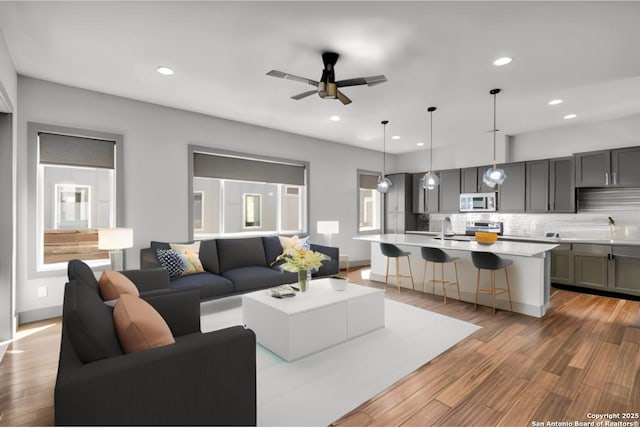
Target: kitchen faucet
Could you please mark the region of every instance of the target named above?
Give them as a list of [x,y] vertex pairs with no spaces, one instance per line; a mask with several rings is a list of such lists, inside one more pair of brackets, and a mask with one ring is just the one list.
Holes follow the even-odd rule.
[[444,240],[445,234],[445,225],[447,224],[449,225],[448,229],[451,230],[452,226],[451,222],[451,218],[449,216],[445,216],[442,220],[441,235],[441,240]]

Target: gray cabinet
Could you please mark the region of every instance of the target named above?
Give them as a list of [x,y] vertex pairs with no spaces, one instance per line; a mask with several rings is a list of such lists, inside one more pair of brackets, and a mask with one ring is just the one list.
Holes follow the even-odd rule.
[[538,213],[555,212],[575,212],[575,184],[574,161],[574,157],[555,158],[557,159],[533,161],[526,162],[526,211]]
[[440,186],[435,186],[434,189],[428,190],[430,189],[424,189],[425,195],[425,213],[435,213],[439,212],[439,195],[441,190]]
[[640,186],[640,170],[637,166],[640,162],[640,147],[631,147],[627,148],[581,153],[575,154],[576,187],[581,187],[634,186]]
[[548,160],[541,160],[526,162],[526,212],[544,213],[550,211],[550,200],[549,183],[550,177]]
[[461,173],[460,169],[455,169],[451,170],[439,171],[440,184],[439,195],[439,212],[448,213],[455,213],[459,212],[459,198],[461,187]]
[[463,168],[460,170],[461,180],[461,193],[475,193],[479,191],[478,182],[478,167],[470,167],[468,168]]
[[403,233],[407,230],[415,230],[416,226],[416,216],[412,213],[413,193],[412,175],[408,174],[392,174],[387,176],[393,184],[385,195],[385,222],[384,227],[385,233]]
[[412,211],[414,214],[435,213],[439,212],[439,193],[440,187],[436,186],[433,190],[424,189],[424,177],[426,173],[416,173],[412,175],[412,184],[413,188],[412,197]]
[[610,276],[610,288],[613,291],[627,294],[640,295],[640,247],[628,246],[614,246],[612,248],[612,268],[613,272]]
[[[477,184],[478,192],[483,193],[488,193],[495,192],[498,188],[493,188],[484,183],[483,178],[484,172],[493,165],[488,165],[484,166],[478,167],[476,172],[477,176]],[[508,175],[505,169],[505,173]],[[498,204],[498,209],[500,207]]]
[[640,186],[640,147],[631,147],[633,148],[616,149],[611,151],[611,180],[613,185],[620,186]]
[[576,211],[575,182],[575,161],[573,156],[553,159],[549,160],[549,191],[550,211],[558,213],[573,213]]
[[574,254],[574,284],[580,286],[599,289],[604,289],[608,288],[608,258],[605,256],[593,254]]
[[504,169],[506,175],[506,179],[502,185],[498,187],[498,211],[512,213],[525,212],[525,162],[513,163],[498,165],[498,168]]
[[551,253],[551,267],[550,278],[553,283],[566,284],[571,285],[574,281],[574,274],[573,255],[571,247],[571,244],[561,244],[549,253]]

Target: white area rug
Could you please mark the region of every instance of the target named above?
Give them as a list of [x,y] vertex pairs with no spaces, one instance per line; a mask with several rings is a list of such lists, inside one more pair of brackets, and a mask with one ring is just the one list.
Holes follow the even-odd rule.
[[[327,426],[460,341],[477,330],[479,326],[394,301],[385,298],[386,327],[299,360],[289,363],[259,345],[257,349],[257,426]],[[236,296],[229,298],[201,304],[202,330],[206,332],[242,323],[241,297]]]

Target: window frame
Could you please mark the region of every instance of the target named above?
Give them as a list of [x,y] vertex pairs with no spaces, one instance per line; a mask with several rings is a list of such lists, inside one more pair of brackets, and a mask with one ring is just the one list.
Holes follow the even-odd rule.
[[[113,199],[115,216],[114,227],[123,227],[125,217],[123,155],[124,135],[85,129],[69,127],[33,122],[27,122],[27,158],[28,162],[27,173],[27,221],[29,225],[27,229],[28,267],[28,279],[50,277],[52,273],[59,273],[66,272],[67,263],[44,264],[39,262],[44,251],[44,212],[41,212],[39,200],[43,197],[43,190],[39,184],[39,133],[60,134],[83,138],[111,141],[115,142],[114,172],[115,182]],[[87,260],[89,266],[98,267],[107,267],[111,265],[109,259]]]
[[365,207],[360,204],[360,180],[362,175],[366,175],[379,177],[383,174],[379,172],[368,170],[357,169],[356,174],[356,224],[356,235],[369,235],[382,234],[383,232],[384,207],[385,199],[383,194],[380,194],[380,205],[378,214],[380,221],[380,227],[376,229],[366,230],[360,230],[360,224],[361,210]]

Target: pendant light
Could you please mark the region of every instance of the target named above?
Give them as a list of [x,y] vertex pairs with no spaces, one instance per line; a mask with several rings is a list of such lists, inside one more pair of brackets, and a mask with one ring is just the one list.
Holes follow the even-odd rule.
[[386,126],[389,122],[388,120],[384,120],[380,122],[383,126],[383,168],[382,175],[378,178],[377,189],[380,193],[386,194],[392,185],[392,183],[390,179],[386,177]]
[[498,89],[493,89],[489,92],[493,97],[493,130],[492,128],[493,136],[493,165],[484,172],[483,177],[483,182],[489,186],[489,187],[493,188],[497,185],[502,185],[505,179],[506,179],[506,175],[503,169],[498,169],[496,166],[496,133],[498,130],[496,127],[496,95],[502,90]]
[[427,111],[429,112],[430,116],[430,166],[429,170],[425,175],[423,179],[423,187],[429,190],[435,189],[439,184],[439,178],[434,172],[432,168],[432,164],[433,156],[432,152],[433,136],[433,113],[436,109],[436,107],[428,107]]

